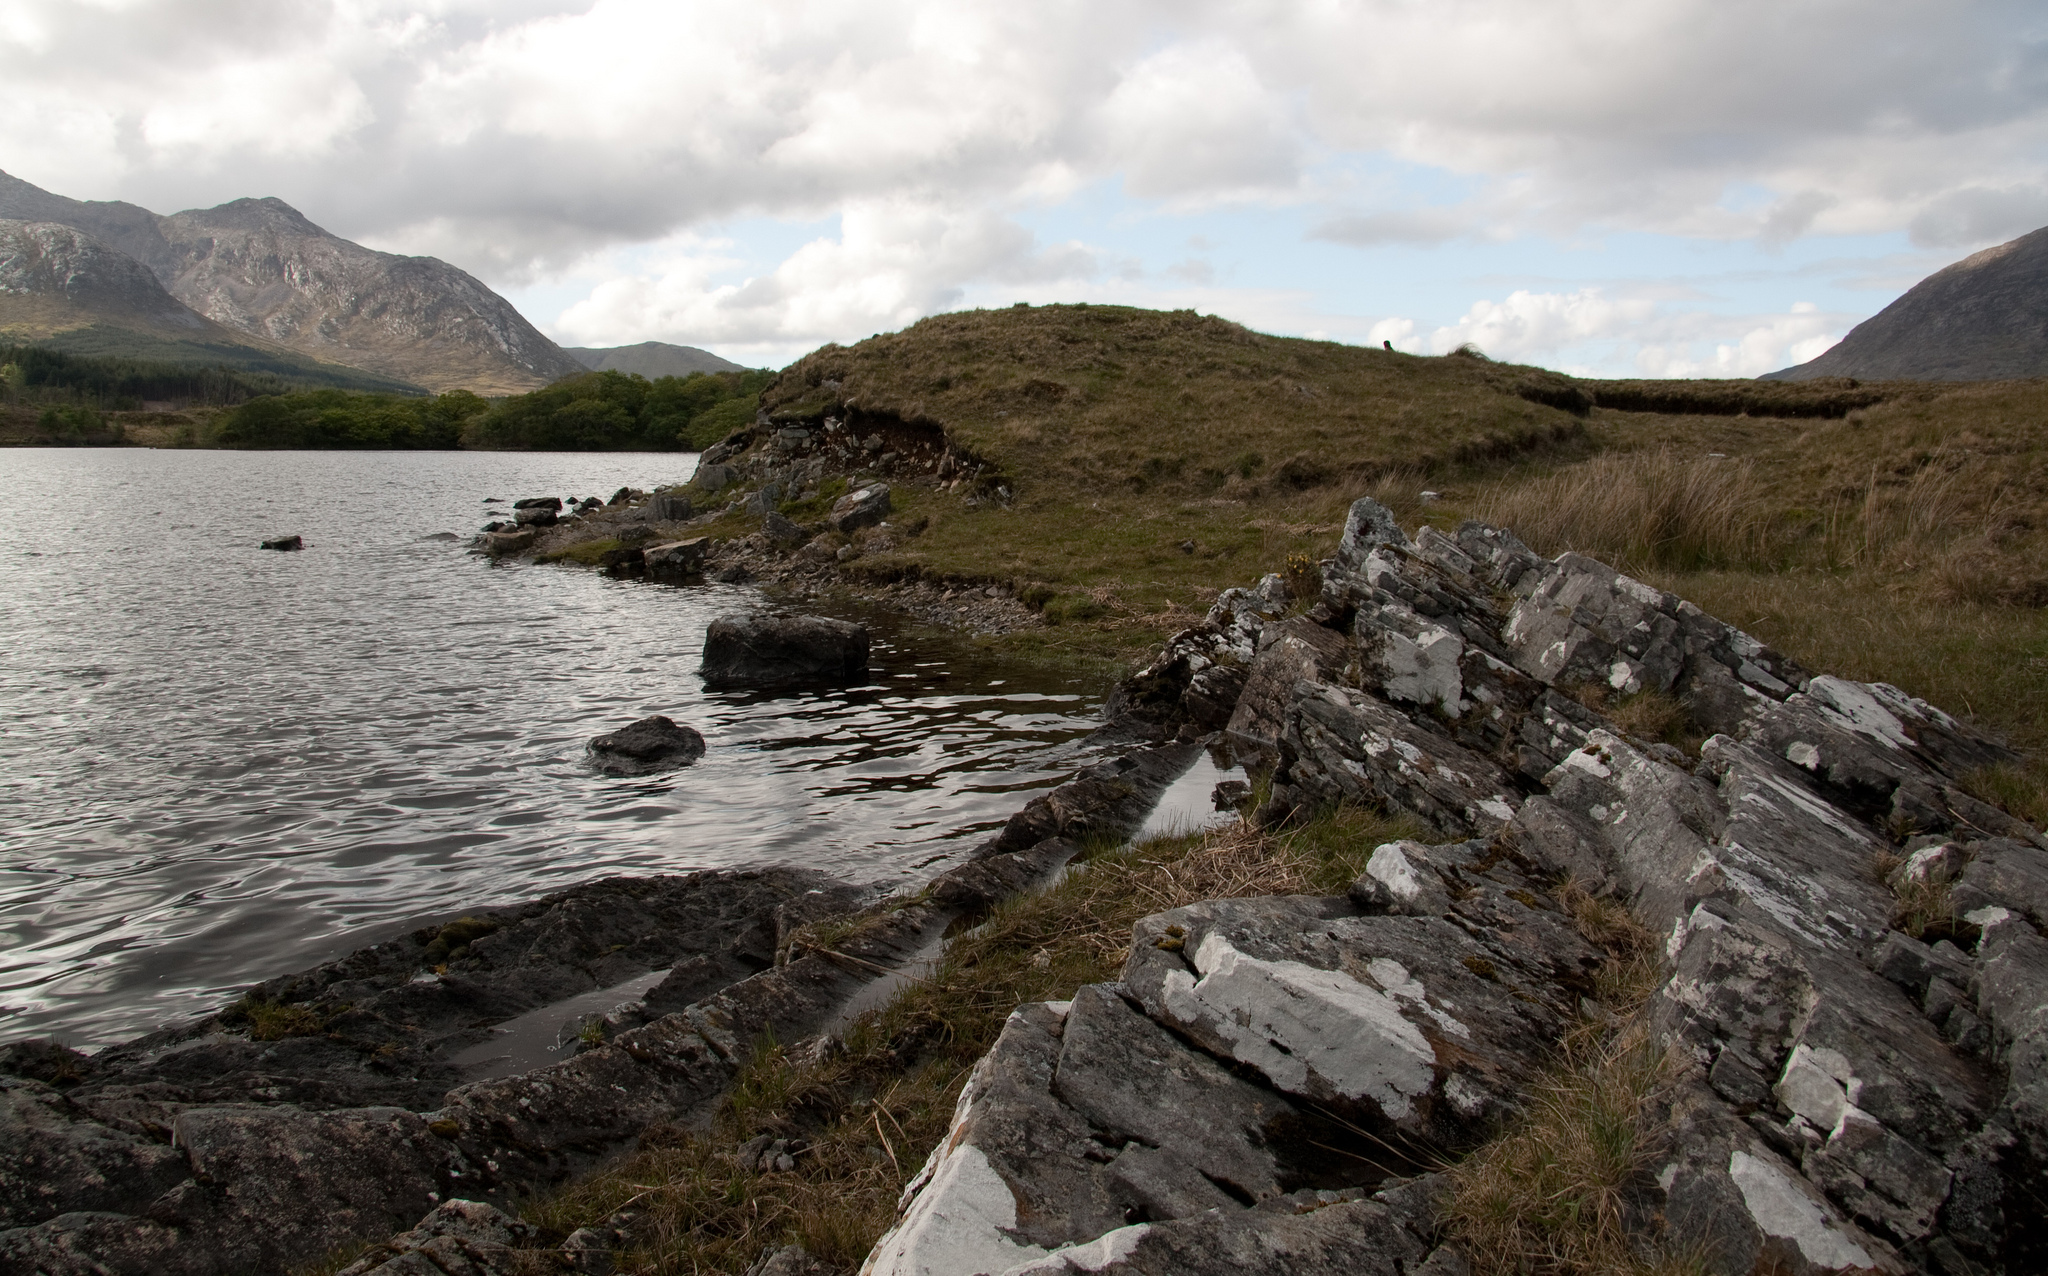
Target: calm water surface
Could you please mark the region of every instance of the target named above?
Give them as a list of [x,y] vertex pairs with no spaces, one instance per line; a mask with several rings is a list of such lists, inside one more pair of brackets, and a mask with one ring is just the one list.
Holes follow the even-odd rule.
[[[785,862],[814,866],[855,881],[927,876],[1080,762],[1099,702],[1098,686],[998,664],[963,643],[872,617],[875,673],[867,686],[780,694],[707,692],[695,672],[705,625],[717,613],[763,605],[752,589],[607,580],[583,569],[490,564],[464,552],[492,497],[590,495],[687,477],[695,458],[667,454],[271,453],[6,449],[0,524],[0,1039],[51,1033],[76,1044],[104,1043],[213,1006],[244,985],[392,935],[421,919],[534,895],[598,876]],[[590,736],[656,711],[699,728],[710,750],[695,766],[657,777],[608,779],[584,761]],[[286,532],[305,536],[304,553],[261,552],[257,541]]]

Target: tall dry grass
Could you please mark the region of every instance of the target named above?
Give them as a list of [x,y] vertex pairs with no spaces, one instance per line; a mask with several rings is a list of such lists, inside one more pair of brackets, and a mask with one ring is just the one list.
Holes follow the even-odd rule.
[[1552,474],[1484,485],[1470,503],[1472,517],[1510,528],[1542,553],[1578,551],[1628,571],[1780,570],[1797,565],[1843,571],[1864,568],[1908,570],[1950,561],[1944,550],[1998,522],[2000,509],[1972,510],[1974,470],[1961,459],[1935,454],[1902,479],[1872,463],[1867,479],[1847,490],[1834,489],[1819,508],[1793,504],[1756,459],[1682,454],[1668,448],[1604,454]]
[[1657,566],[1686,570],[1766,564],[1779,550],[1768,503],[1751,461],[1723,458],[1687,458],[1666,447],[1653,451],[1602,455],[1550,475],[1484,486],[1469,505],[1472,517],[1511,529],[1538,551],[1554,554],[1570,550],[1597,557],[1627,571]]

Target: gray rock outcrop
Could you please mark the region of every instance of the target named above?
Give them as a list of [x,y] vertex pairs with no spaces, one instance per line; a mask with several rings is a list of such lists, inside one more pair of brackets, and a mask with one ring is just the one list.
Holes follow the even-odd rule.
[[[1378,847],[1345,897],[1214,900],[1142,919],[1118,983],[1081,990],[1072,1003],[1021,1007],[967,1085],[952,1126],[869,1261],[869,1273],[1318,1269],[1335,1235],[1375,1237],[1350,1269],[1464,1271],[1408,1173],[1481,1142],[1522,1108],[1552,1044],[1581,1024],[1608,953],[1582,935],[1564,901],[1577,891],[1623,904],[1658,937],[1667,964],[1643,1020],[1673,1072],[1645,1101],[1652,1160],[1629,1208],[1638,1245],[1694,1257],[1712,1273],[2021,1272],[2048,1264],[2033,1202],[2048,1162],[2048,845],[2036,830],[1965,791],[1968,775],[2013,754],[1894,687],[1816,675],[1685,603],[1575,554],[1546,561],[1497,528],[1404,536],[1380,508],[1360,503],[1309,616],[1290,620],[1257,591],[1234,591],[1118,693],[1127,726],[1155,735],[1215,731],[1275,768],[1268,821],[1345,800],[1406,812],[1437,836]],[[1690,750],[1627,735],[1595,708],[1604,696],[1671,696],[1705,741]],[[1339,1231],[1260,1215],[1310,1191],[1335,1195],[1298,1219],[1357,1219]],[[1305,1153],[1322,1145],[1356,1157],[1332,1169]]]

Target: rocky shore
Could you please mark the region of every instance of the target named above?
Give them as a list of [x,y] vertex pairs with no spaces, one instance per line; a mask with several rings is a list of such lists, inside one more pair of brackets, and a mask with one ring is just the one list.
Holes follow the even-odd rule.
[[523,498],[479,533],[473,548],[488,556],[580,561],[612,573],[684,584],[698,582],[756,584],[792,601],[843,591],[933,625],[999,635],[1045,624],[1021,582],[1009,579],[927,579],[916,573],[876,572],[864,560],[886,555],[924,531],[919,520],[897,521],[893,493],[910,485],[947,493],[966,507],[1009,500],[1010,489],[938,434],[886,419],[860,424],[829,415],[817,422],[779,427],[764,421],[706,451],[689,483],[649,491],[624,487],[606,499]]
[[[0,1272],[278,1271],[372,1240],[350,1273],[602,1271],[640,1239],[632,1207],[550,1244],[515,1217],[517,1205],[675,1127],[700,1129],[763,1039],[829,1052],[850,1008],[870,1003],[1000,901],[1048,882],[1084,850],[1126,837],[1205,746],[1249,760],[1270,777],[1252,822],[1280,829],[1340,802],[1404,813],[1430,835],[1377,846],[1345,894],[1214,899],[1139,921],[1118,979],[1017,1009],[962,1090],[949,1134],[927,1152],[867,1273],[1472,1272],[1477,1254],[1452,1220],[1450,1165],[1528,1115],[1559,1041],[1611,1014],[1594,995],[1619,958],[1585,922],[1587,900],[1630,913],[1655,941],[1639,1030],[1661,1061],[1636,1115],[1651,1153],[1627,1185],[1618,1224],[1645,1267],[1665,1257],[1714,1273],[2027,1272],[2048,1266],[2037,1218],[2048,1133],[2048,846],[2036,830],[1971,794],[1971,776],[2014,755],[1896,688],[1815,674],[1685,602],[1574,554],[1546,560],[1494,527],[1404,533],[1383,508],[1359,501],[1315,594],[1296,598],[1276,576],[1228,593],[1111,699],[1126,751],[1028,804],[970,860],[916,893],[887,898],[788,869],[593,883],[523,906],[455,920],[260,987],[218,1015],[93,1056],[18,1042],[0,1058]],[[889,520],[773,545],[769,508],[744,548],[702,547],[702,575],[740,567],[801,590]],[[744,481],[823,485],[819,448],[881,455],[832,431],[770,441]],[[532,536],[542,551],[599,529],[650,527],[649,547],[688,542],[689,519],[657,524],[630,493]],[[894,464],[974,491],[969,460],[900,440]],[[1667,731],[1637,733],[1628,705],[1671,706]],[[788,1248],[762,1254],[762,1273],[817,1269]],[[556,1057],[508,1071],[535,1030]],[[752,1162],[796,1156],[787,1142],[734,1150]]]

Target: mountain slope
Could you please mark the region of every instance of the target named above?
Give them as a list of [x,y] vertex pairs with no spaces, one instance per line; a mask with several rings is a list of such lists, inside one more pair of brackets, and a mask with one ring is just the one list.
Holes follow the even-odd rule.
[[1808,363],[1769,374],[1765,379],[1806,380],[1823,376],[1954,381],[2013,379],[2048,376],[2048,227],[1971,256],[1929,276],[1876,315],[1853,329],[1843,341]]
[[55,223],[0,219],[0,337],[74,354],[155,361],[269,373],[293,383],[390,392],[418,392],[412,384],[359,369],[320,362],[209,320],[171,296],[146,266],[76,228]]
[[381,253],[328,233],[277,199],[246,199],[162,218],[129,204],[74,201],[0,173],[0,216],[61,223],[82,230],[149,267],[172,296],[214,322],[313,357],[439,390],[463,388],[491,395],[526,391],[585,370],[496,294],[465,272],[436,259]]
[[0,219],[0,326],[12,335],[37,336],[98,322],[171,331],[183,337],[208,332],[217,327],[171,296],[147,266],[77,228],[53,222]]
[[654,379],[663,376],[686,376],[698,372],[744,371],[742,366],[699,348],[653,341],[633,345],[607,348],[565,347],[565,351],[588,369],[594,371],[618,371]]

